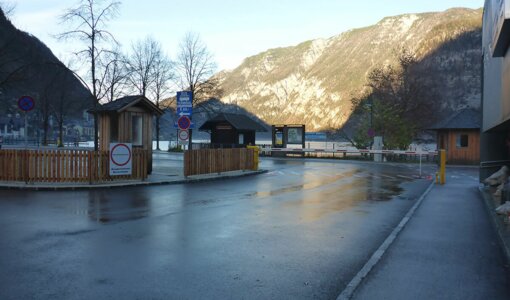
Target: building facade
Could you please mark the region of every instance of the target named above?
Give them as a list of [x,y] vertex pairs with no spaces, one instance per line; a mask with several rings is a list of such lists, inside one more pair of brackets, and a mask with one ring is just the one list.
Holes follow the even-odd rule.
[[463,109],[450,117],[437,124],[432,128],[437,134],[437,143],[438,149],[446,149],[447,163],[452,164],[480,164],[480,129],[481,125],[480,111],[473,109]]
[[482,78],[482,122],[480,146],[480,179],[483,180],[502,166],[510,164],[510,54],[508,50],[510,45],[510,0],[486,0],[484,7],[482,45],[483,49]]

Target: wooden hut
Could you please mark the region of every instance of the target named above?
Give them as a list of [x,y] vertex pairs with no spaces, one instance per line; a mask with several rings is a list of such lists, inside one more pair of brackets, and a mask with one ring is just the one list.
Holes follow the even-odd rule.
[[102,105],[96,110],[92,110],[89,112],[98,114],[99,128],[99,148],[103,151],[108,151],[110,143],[132,143],[133,148],[143,149],[148,151],[148,173],[150,174],[152,170],[152,122],[153,116],[161,116],[164,112],[144,96],[139,95],[135,96],[126,96]]
[[255,145],[256,132],[265,132],[268,130],[260,124],[245,115],[229,113],[220,113],[211,119],[207,120],[198,130],[209,132],[211,137],[211,146],[214,148],[231,148],[244,147],[248,145]]
[[481,115],[479,111],[470,108],[459,111],[449,118],[439,123],[430,129],[437,131],[437,145],[438,149],[445,149],[447,156],[447,163],[452,164],[478,164],[480,161],[480,139]]

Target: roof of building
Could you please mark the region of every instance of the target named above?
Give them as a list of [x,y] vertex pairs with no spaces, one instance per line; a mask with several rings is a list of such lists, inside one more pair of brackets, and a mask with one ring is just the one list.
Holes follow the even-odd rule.
[[455,129],[481,129],[481,115],[480,111],[471,108],[467,108],[460,111],[456,113],[450,117],[438,123],[430,129],[434,130]]
[[267,132],[267,129],[257,122],[245,115],[229,113],[221,113],[206,121],[199,129],[201,131],[205,131],[212,130],[218,123],[227,122],[232,125],[235,129],[239,130],[246,131]]
[[[120,98],[108,103],[103,104],[98,108],[97,112],[115,112],[119,113],[125,110],[130,107],[137,105],[146,107],[150,111],[154,114],[163,115],[164,112],[159,108],[152,102],[144,96],[140,95],[135,95],[133,96],[127,96]],[[96,110],[92,109],[88,111],[92,113],[96,111]]]

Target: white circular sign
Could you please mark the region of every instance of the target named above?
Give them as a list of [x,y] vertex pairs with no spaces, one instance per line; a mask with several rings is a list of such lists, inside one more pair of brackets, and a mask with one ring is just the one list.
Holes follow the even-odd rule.
[[179,130],[178,136],[180,140],[184,141],[189,139],[189,134],[188,130]]
[[128,146],[124,144],[116,144],[112,149],[110,154],[111,156],[111,160],[115,165],[120,166],[124,166],[128,164],[130,162],[132,154]]

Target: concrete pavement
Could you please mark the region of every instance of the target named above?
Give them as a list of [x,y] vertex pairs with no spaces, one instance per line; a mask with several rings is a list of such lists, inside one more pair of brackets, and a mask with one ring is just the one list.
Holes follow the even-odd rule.
[[434,187],[397,238],[384,254],[382,258],[357,288],[353,295],[344,295],[348,298],[361,299],[510,299],[509,269],[496,235],[491,225],[478,189],[478,183],[472,171],[467,170],[461,171],[457,170],[449,173],[446,185]]

